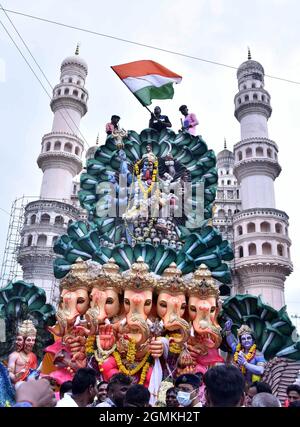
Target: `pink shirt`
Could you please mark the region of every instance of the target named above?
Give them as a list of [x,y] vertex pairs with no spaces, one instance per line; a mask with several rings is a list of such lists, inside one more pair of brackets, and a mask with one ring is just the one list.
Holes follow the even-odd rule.
[[[186,130],[191,134],[195,136],[196,136],[196,127],[199,123],[195,114],[194,113],[190,113],[185,117],[183,122],[185,127],[187,128]],[[190,126],[192,127],[187,127]]]

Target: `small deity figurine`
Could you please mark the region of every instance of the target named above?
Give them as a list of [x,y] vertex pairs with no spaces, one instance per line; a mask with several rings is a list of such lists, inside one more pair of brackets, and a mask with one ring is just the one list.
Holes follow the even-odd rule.
[[35,343],[37,331],[33,324],[32,320],[25,320],[18,329],[16,340],[16,350],[9,355],[8,362],[8,368],[10,379],[15,385],[17,382],[26,380],[31,371],[37,369],[37,357],[32,351]]
[[234,354],[233,358],[234,362],[245,376],[247,383],[251,383],[255,381],[259,381],[264,372],[264,369],[266,362],[262,353],[257,350],[255,340],[254,331],[247,325],[243,325],[237,330],[238,342],[231,331],[232,324],[232,320],[230,319],[225,322],[226,340]]

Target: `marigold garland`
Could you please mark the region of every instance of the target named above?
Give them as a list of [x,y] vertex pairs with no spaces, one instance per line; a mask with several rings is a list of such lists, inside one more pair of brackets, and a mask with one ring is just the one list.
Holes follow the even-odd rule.
[[134,339],[135,338],[129,338],[128,348],[127,352],[126,359],[129,363],[133,363],[135,361],[136,351],[136,343]]
[[87,355],[92,355],[94,352],[94,346],[96,338],[95,334],[87,338],[85,346],[85,350]]
[[[249,350],[249,352],[245,355],[245,359],[249,362],[255,357],[256,351],[256,344],[253,344]],[[241,344],[239,343],[236,348],[236,350],[234,354],[234,362],[237,363],[238,361],[238,355],[241,350]],[[244,365],[239,367],[241,368],[240,369],[243,374],[247,373],[246,372],[246,369]]]
[[142,368],[142,371],[140,377],[139,384],[143,384],[145,381],[148,370],[150,366],[150,362],[148,362],[148,359],[151,353],[147,352],[144,357],[141,361],[135,368],[131,369],[127,369],[122,362],[121,356],[119,352],[114,350],[113,355],[117,364],[119,371],[123,373],[128,376],[133,376],[139,372]]

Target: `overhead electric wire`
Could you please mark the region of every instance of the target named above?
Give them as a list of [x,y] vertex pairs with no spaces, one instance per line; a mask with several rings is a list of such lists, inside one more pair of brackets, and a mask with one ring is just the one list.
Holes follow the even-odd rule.
[[[21,35],[10,18],[0,3],[0,8],[2,9],[20,38],[30,55],[39,69],[45,79],[52,90],[54,89],[52,85],[44,72],[31,52],[29,48]],[[50,95],[45,87],[35,72],[31,65],[23,54],[21,50],[1,20],[0,22],[6,32],[25,61],[41,85],[48,97],[52,100],[52,96]],[[58,110],[65,122],[73,133],[72,127],[70,126],[70,122],[68,122],[63,114],[62,109],[66,113],[71,121],[82,137],[83,141],[85,142],[88,147],[90,147],[86,139],[77,125],[69,113],[67,109],[63,108]]]
[[[215,65],[233,69],[237,70],[238,67],[207,59],[167,49],[127,39],[91,30],[73,25],[67,24],[60,22],[36,16],[13,10],[1,8],[8,12],[29,18],[52,24],[64,27],[83,32],[98,36],[107,38],[138,46],[160,51],[187,58],[208,63]],[[265,74],[265,76],[274,79],[294,84],[300,85],[300,82],[285,78]]]

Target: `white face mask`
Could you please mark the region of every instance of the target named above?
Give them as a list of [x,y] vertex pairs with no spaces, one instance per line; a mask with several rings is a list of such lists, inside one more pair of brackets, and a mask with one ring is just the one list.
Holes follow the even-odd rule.
[[177,400],[179,404],[185,407],[189,406],[194,399],[191,399],[191,393],[182,391],[178,391],[177,396]]

